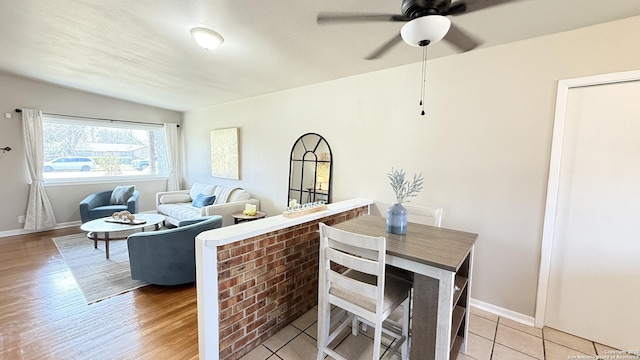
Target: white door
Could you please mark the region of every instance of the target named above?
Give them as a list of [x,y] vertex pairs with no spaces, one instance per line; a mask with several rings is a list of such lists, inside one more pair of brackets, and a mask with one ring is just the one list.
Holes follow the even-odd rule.
[[571,88],[568,93],[561,158],[546,307],[544,325],[607,345],[626,350],[638,349],[640,345],[640,80],[610,84]]

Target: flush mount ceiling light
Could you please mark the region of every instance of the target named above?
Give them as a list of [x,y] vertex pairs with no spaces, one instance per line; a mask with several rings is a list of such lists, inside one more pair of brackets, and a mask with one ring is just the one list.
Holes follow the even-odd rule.
[[402,38],[408,45],[416,47],[431,44],[441,40],[446,35],[450,28],[451,22],[447,17],[439,15],[427,15],[411,20],[402,27],[400,32]]
[[206,50],[211,50],[215,49],[224,42],[224,38],[216,32],[206,28],[196,27],[191,30],[191,34],[199,46],[200,46]]

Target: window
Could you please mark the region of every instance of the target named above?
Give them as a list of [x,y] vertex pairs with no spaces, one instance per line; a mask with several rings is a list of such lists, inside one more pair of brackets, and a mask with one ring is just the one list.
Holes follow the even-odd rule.
[[120,122],[73,118],[43,114],[44,180],[87,180],[108,177],[131,177],[168,176],[168,167],[164,131],[161,125]]

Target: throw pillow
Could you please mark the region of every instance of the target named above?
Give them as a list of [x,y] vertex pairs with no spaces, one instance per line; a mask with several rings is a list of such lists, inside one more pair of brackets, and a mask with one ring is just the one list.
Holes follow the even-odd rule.
[[192,206],[194,207],[201,208],[205,206],[208,206],[213,204],[215,200],[215,195],[210,195],[198,194],[194,200],[193,199]]
[[110,205],[126,205],[128,200],[134,193],[135,188],[132,184],[132,186],[116,186],[112,192],[110,199]]
[[160,197],[160,204],[184,203],[188,203],[192,201],[191,196],[187,193],[183,193],[185,194],[172,194],[164,195]]

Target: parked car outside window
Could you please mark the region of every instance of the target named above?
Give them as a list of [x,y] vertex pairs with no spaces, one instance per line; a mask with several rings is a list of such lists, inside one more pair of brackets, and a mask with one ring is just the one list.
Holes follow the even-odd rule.
[[133,167],[139,171],[141,171],[145,169],[149,166],[149,161],[148,159],[144,159],[142,160],[138,160],[133,162]]
[[46,172],[57,171],[89,171],[96,168],[96,165],[94,160],[88,157],[60,157],[48,162],[45,162],[43,170]]

